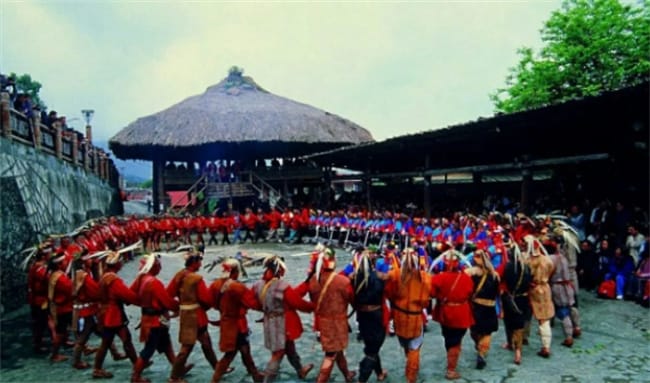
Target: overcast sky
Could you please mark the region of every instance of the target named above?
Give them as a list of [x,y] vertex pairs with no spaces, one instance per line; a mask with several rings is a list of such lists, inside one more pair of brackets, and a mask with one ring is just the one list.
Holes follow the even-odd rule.
[[493,115],[493,107],[487,95],[504,84],[508,68],[517,63],[516,49],[523,46],[538,48],[541,44],[539,31],[552,12],[560,7],[560,1],[466,1],[322,3],[290,2],[257,3],[130,1],[18,1],[0,0],[0,68],[2,72],[28,73],[43,84],[41,95],[49,107],[73,120],[72,125],[79,129],[83,126],[80,109],[95,109],[93,124],[95,139],[105,140],[136,119],[162,110],[219,82],[233,64],[239,66],[260,85],[272,93],[314,106],[349,119],[369,130],[377,140],[404,134],[440,128]]

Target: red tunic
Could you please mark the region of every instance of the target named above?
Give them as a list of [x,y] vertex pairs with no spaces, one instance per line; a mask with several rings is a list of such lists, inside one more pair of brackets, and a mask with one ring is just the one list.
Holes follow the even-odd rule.
[[79,317],[84,317],[94,315],[98,312],[98,302],[100,299],[100,292],[99,285],[92,277],[90,273],[83,271],[77,271],[84,273],[83,282],[77,290],[76,295],[75,308],[79,309]]
[[212,306],[220,311],[220,334],[219,347],[222,352],[226,352],[236,350],[236,342],[238,333],[248,333],[248,327],[246,317],[247,310],[251,308],[259,310],[261,307],[252,291],[239,281],[227,278],[221,278],[216,280],[211,284],[210,289],[211,295],[213,299]]
[[123,316],[123,303],[134,304],[138,304],[138,300],[137,295],[126,286],[122,280],[113,272],[106,272],[102,277],[99,284],[101,300],[100,318],[101,324],[106,327],[118,327],[125,324]]
[[466,329],[474,324],[473,316],[470,304],[470,300],[473,293],[473,282],[470,276],[462,272],[442,272],[432,277],[431,295],[437,299],[433,314],[433,319],[437,321],[442,325],[453,328]]
[[151,328],[155,328],[163,326],[160,320],[161,315],[166,317],[168,310],[178,311],[180,305],[167,292],[162,282],[154,276],[149,274],[144,274],[137,277],[129,288],[138,296],[142,310],[140,341],[145,342],[149,335]]
[[309,285],[304,282],[294,288],[290,287],[285,290],[284,295],[285,328],[287,340],[296,340],[302,335],[303,327],[297,311],[308,312],[312,312],[315,308],[316,305],[312,302],[305,301],[302,297],[308,293]]
[[266,221],[269,222],[269,228],[272,230],[278,229],[280,227],[280,223],[282,218],[281,214],[276,210],[271,211],[267,216],[266,214]]
[[218,218],[218,217],[212,216],[208,218],[207,217],[205,225],[207,228],[209,232],[213,234],[218,232],[221,228],[222,222],[221,224],[221,219]]
[[256,225],[258,221],[258,217],[251,213],[247,213],[249,214],[245,214],[242,218],[242,224],[249,230],[254,230]]
[[27,281],[28,287],[28,303],[33,306],[38,306],[44,309],[47,308],[48,298],[48,278],[47,269],[44,263],[39,261],[32,264],[29,269]]
[[63,273],[58,277],[54,289],[53,301],[56,305],[56,311],[57,315],[72,312],[73,308],[72,289],[72,283],[69,277]]

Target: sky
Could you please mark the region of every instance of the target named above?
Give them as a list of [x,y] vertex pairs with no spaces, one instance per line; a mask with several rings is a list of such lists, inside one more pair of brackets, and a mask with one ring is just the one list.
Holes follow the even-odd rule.
[[20,1],[0,0],[0,72],[27,73],[43,84],[40,95],[50,109],[66,116],[71,125],[81,130],[83,124],[81,109],[96,110],[92,121],[94,140],[106,140],[138,118],[160,111],[221,81],[231,66],[238,65],[261,86],[274,94],[308,104],[351,120],[370,131],[376,140],[454,125],[494,115],[494,109],[488,95],[504,85],[508,69],[518,63],[517,49],[524,46],[541,47],[540,30],[553,11],[560,8],[560,1],[296,2],[136,1]]

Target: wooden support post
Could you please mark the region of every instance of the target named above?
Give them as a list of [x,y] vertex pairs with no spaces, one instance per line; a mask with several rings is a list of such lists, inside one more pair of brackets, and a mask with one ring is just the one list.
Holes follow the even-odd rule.
[[78,137],[76,133],[77,132],[73,132],[72,139],[72,162],[75,167],[78,166],[78,151],[79,153],[78,146]]
[[41,135],[40,114],[40,110],[36,109],[35,109],[33,113],[33,115],[31,123],[33,129],[32,130],[32,138],[33,144],[36,149],[40,149],[41,143]]
[[164,162],[160,160],[153,160],[152,189],[152,193],[153,213],[157,214],[161,212],[160,205],[164,199],[160,197],[164,195],[163,176],[164,166]]
[[10,111],[11,107],[10,102],[10,96],[8,92],[2,92],[0,99],[1,105],[0,103],[1,113],[2,135],[6,138],[11,140],[12,135],[12,131],[10,115]]
[[366,190],[366,200],[368,212],[371,212],[372,210],[371,190],[372,184],[372,179],[369,174],[369,171],[364,178],[365,182]]
[[86,127],[86,140],[88,143],[92,143],[92,128],[90,124],[87,124]]
[[93,147],[91,146],[93,150],[93,165],[92,172],[97,175],[99,175],[99,148]]
[[99,175],[100,179],[104,180],[105,178],[105,171],[106,159],[104,154],[103,153],[100,155],[99,162]]
[[90,145],[89,143],[86,139],[83,143],[84,150],[83,163],[85,171],[88,172],[90,171]]
[[532,175],[532,171],[529,169],[522,169],[522,175],[523,177],[521,187],[521,193],[520,210],[526,214],[530,213],[529,212],[530,198],[530,193],[533,179]]
[[61,123],[57,121],[53,123],[53,126],[55,134],[55,149],[56,157],[61,160],[62,158],[62,130]]
[[483,191],[482,174],[479,172],[473,172],[472,175],[472,185],[475,194],[480,196],[481,200],[483,200],[484,194],[483,196]]
[[[424,208],[424,212],[426,219],[431,218],[431,201],[430,192],[431,176],[425,174],[423,178],[424,189],[423,194],[424,203],[423,204]],[[424,167],[425,171],[430,169],[430,153],[426,153],[424,160]]]

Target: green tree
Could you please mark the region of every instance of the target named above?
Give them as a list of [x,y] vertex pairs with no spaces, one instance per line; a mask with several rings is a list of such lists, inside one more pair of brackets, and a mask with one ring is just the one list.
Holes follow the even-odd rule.
[[515,67],[510,68],[505,87],[490,95],[497,112],[509,113],[596,94],[629,86],[648,79],[650,71],[650,0],[643,0],[634,5],[621,4],[618,0],[565,0],[560,10],[554,11],[541,30],[542,40],[545,44],[538,54],[526,47],[519,49],[520,61]]
[[46,105],[39,95],[40,89],[42,88],[42,84],[40,82],[33,80],[29,74],[23,74],[19,76],[12,72],[9,76],[14,78],[18,93],[23,93],[28,94],[31,98],[34,106],[38,106],[42,109],[46,109]]
[[151,179],[149,179],[139,184],[138,186],[143,189],[151,189],[153,184],[153,180]]

